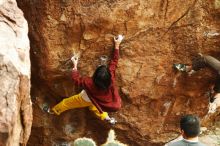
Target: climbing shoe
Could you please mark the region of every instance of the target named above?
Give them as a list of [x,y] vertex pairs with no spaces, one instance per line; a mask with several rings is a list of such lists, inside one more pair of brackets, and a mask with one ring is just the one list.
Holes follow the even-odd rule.
[[116,119],[112,117],[112,118],[107,119],[108,123],[113,124],[111,125],[115,125],[117,122],[117,120]]
[[179,70],[177,71],[186,72],[186,65],[184,64],[173,64],[173,68]]
[[51,114],[55,114],[55,113],[53,110],[52,111],[50,107],[47,111],[47,113]]
[[54,113],[50,108],[48,105],[49,104],[45,104],[43,107],[43,111],[44,111],[50,114],[54,114]]

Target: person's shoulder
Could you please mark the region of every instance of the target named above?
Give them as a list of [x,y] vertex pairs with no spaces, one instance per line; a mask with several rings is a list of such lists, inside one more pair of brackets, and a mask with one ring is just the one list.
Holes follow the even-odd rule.
[[95,85],[92,78],[90,77],[85,77],[84,80],[84,87],[89,90],[92,89],[90,90],[94,90],[95,86]]
[[166,146],[185,146],[182,144],[184,144],[182,140],[179,140],[179,141],[168,143],[168,145]]
[[206,144],[199,142],[198,145],[201,146],[208,146]]
[[89,85],[92,85],[93,83],[93,81],[91,77],[89,77],[85,76],[84,79],[85,83]]

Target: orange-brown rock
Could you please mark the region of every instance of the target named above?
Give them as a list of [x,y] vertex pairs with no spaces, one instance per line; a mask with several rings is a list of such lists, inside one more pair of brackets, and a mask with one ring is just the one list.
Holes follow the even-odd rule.
[[209,98],[205,95],[210,86],[214,81],[216,73],[207,68],[200,71],[190,77],[185,74],[179,74],[172,68],[172,64],[179,62],[190,63],[197,53],[202,53],[212,55],[219,59],[220,8],[218,0],[203,1],[203,0],[125,0],[59,0],[53,1],[37,0],[33,1],[25,0],[18,0],[19,6],[22,8],[29,23],[31,46],[32,68],[32,78],[33,88],[32,97],[36,104],[34,104],[34,120],[32,134],[28,145],[49,145],[71,141],[80,136],[85,136],[92,137],[100,143],[103,143],[109,128],[110,127],[98,120],[88,111],[76,109],[66,112],[58,117],[49,115],[41,111],[42,106],[46,104],[53,105],[61,100],[65,96],[69,96],[77,93],[68,75],[72,66],[69,60],[72,55],[74,50],[81,52],[79,67],[80,72],[84,75],[92,75],[94,70],[98,64],[99,56],[104,54],[110,56],[113,46],[112,37],[118,34],[125,34],[125,40],[121,46],[120,52],[121,56],[117,71],[117,81],[123,102],[123,108],[118,112],[113,114],[118,120],[118,124],[114,127],[120,141],[136,146],[156,145],[160,145],[174,138],[178,135],[178,121],[181,115],[188,114],[197,114],[203,119],[207,116]]
[[1,0],[0,3],[0,86],[1,84],[0,93],[0,146],[15,146],[26,145],[30,135],[32,122],[32,105],[30,95],[30,67],[29,50],[30,48],[28,36],[28,27],[27,22],[24,18],[22,11],[18,8],[15,0]]

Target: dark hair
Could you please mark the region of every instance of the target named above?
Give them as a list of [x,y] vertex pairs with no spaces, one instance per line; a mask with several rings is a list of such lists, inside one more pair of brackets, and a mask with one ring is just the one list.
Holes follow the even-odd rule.
[[104,90],[108,89],[111,83],[111,75],[109,69],[106,67],[108,66],[102,65],[100,66],[96,69],[96,70],[93,75],[93,81],[96,87],[100,88],[100,89]]
[[186,137],[188,138],[192,138],[198,136],[200,132],[200,121],[198,117],[193,115],[186,115],[182,117],[180,121],[180,126],[181,130],[183,130]]

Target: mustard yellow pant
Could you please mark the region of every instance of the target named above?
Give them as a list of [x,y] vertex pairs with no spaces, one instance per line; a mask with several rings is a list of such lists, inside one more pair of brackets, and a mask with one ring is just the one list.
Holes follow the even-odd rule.
[[63,99],[63,100],[52,108],[52,110],[56,115],[60,115],[63,112],[70,109],[81,108],[85,107],[89,107],[89,110],[93,112],[98,118],[102,120],[106,119],[107,116],[108,118],[108,113],[106,112],[100,113],[93,103],[92,102],[88,102],[83,99],[80,94],[78,94],[73,96],[72,96],[68,98]]

